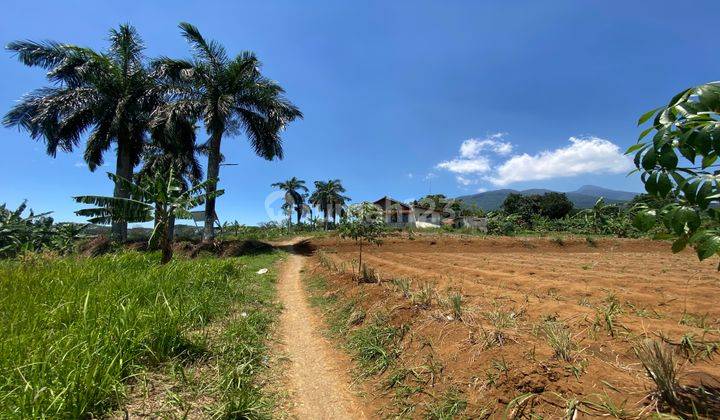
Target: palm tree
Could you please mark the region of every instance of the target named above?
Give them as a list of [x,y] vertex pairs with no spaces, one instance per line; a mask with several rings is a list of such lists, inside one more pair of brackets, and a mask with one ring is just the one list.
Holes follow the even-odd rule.
[[302,214],[306,211],[307,206],[304,203],[305,195],[299,192],[300,190],[307,194],[308,190],[304,183],[306,181],[293,177],[287,181],[270,184],[273,187],[285,191],[285,202],[283,207],[290,215],[293,209],[297,215],[297,222],[299,225]]
[[[162,97],[153,78],[146,67],[143,54],[144,44],[135,29],[128,25],[123,25],[110,31],[110,45],[107,51],[99,53],[87,48],[53,42],[16,41],[9,44],[7,48],[14,53],[24,65],[48,69],[47,78],[54,86],[38,89],[28,94],[4,116],[4,126],[16,126],[30,133],[33,139],[43,139],[46,144],[46,152],[55,158],[58,148],[68,153],[77,147],[84,132],[90,131],[85,147],[84,158],[92,172],[104,162],[103,156],[113,143],[117,146],[116,173],[122,178],[131,179],[134,167],[139,163],[151,114],[160,102]],[[113,235],[120,240],[125,240],[127,235],[127,223],[114,220],[112,229]],[[121,184],[116,182],[113,197],[126,198],[129,192]]]
[[90,217],[89,222],[94,223],[107,223],[111,220],[124,220],[130,222],[145,222],[155,219],[159,222],[152,231],[149,241],[150,247],[159,243],[162,253],[161,263],[165,264],[172,259],[172,239],[169,233],[170,220],[177,218],[187,219],[191,218],[190,209],[202,204],[211,196],[218,196],[223,194],[223,190],[216,190],[211,193],[206,191],[212,180],[207,180],[188,189],[184,189],[179,178],[172,169],[168,172],[157,172],[152,176],[146,176],[139,185],[110,173],[107,175],[115,182],[121,184],[131,194],[126,198],[95,196],[79,196],[73,198],[80,203],[91,204],[98,207],[84,209],[74,212],[78,215]]
[[[200,182],[203,176],[201,167],[196,154],[204,152],[203,148],[195,144],[196,128],[193,121],[183,114],[177,114],[172,106],[165,106],[156,110],[150,126],[151,142],[146,145],[142,155],[142,166],[135,177],[139,184],[145,177],[153,177],[159,172],[167,173],[171,171],[176,174],[183,191]],[[175,217],[170,217],[168,232],[170,239],[174,238]],[[160,224],[157,216],[154,225]]]
[[[205,39],[196,27],[188,23],[180,23],[179,28],[193,49],[193,60],[182,60],[163,58],[156,60],[153,65],[174,90],[178,105],[191,110],[201,118],[210,138],[207,143],[208,151],[207,179],[218,180],[221,160],[221,142],[224,135],[231,135],[240,130],[246,134],[256,154],[268,160],[284,157],[280,135],[286,124],[302,116],[301,111],[284,97],[284,90],[276,83],[264,77],[259,71],[260,63],[252,52],[243,52],[234,58],[229,58],[225,49],[217,42]],[[203,234],[203,239],[208,242],[214,238],[215,198],[207,199],[205,210],[206,216]],[[215,191],[216,185],[210,184],[209,192]]]
[[346,191],[339,179],[334,179],[326,182],[320,181],[315,181],[315,190],[310,197],[310,203],[321,209],[324,215],[324,227],[327,231],[328,225],[329,215],[332,215],[334,224],[339,210],[350,198],[342,194]]

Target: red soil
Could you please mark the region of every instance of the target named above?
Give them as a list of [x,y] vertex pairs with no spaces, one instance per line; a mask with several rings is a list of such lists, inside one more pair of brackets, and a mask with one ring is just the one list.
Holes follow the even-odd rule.
[[[655,389],[635,354],[634,347],[645,338],[661,340],[674,349],[682,366],[681,385],[711,388],[720,386],[720,354],[712,346],[720,343],[720,275],[716,270],[717,259],[701,262],[690,252],[671,254],[669,243],[644,240],[605,239],[590,243],[583,239],[513,238],[471,239],[440,237],[425,237],[414,240],[391,238],[365,252],[362,259],[382,277],[382,285],[355,283],[350,276],[321,267],[316,256],[314,270],[323,271],[334,291],[346,299],[357,299],[370,318],[377,312],[389,313],[392,325],[408,324],[410,332],[403,341],[398,365],[416,371],[404,384],[421,386],[423,391],[399,398],[395,389],[385,386],[391,370],[373,379],[384,392],[373,404],[385,417],[408,407],[412,417],[420,416],[426,404],[451,389],[459,391],[468,402],[467,415],[500,417],[506,414],[530,416],[530,412],[550,418],[561,418],[570,399],[580,400],[581,417],[606,415],[608,411],[596,405],[608,401],[636,415],[652,410],[652,399],[648,397]],[[569,362],[556,357],[543,329],[549,321],[567,325],[577,346]],[[350,270],[350,263],[358,258],[354,243],[330,238],[313,241],[327,259]],[[427,309],[406,298],[390,280],[408,278],[415,293],[426,283],[434,285],[435,298]],[[614,302],[619,306],[612,333],[608,331],[602,311]],[[455,292],[462,295],[462,318],[454,319],[448,297]],[[515,397],[531,392],[523,407],[507,407]],[[679,345],[683,337],[693,337],[695,349],[684,349]]]

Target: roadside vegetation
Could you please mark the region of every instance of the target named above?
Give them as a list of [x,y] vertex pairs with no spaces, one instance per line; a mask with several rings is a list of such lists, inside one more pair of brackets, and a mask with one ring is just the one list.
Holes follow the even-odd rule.
[[[261,366],[267,331],[277,312],[273,303],[275,275],[258,276],[256,270],[269,267],[281,256],[277,253],[228,259],[203,258],[191,260],[176,260],[165,266],[158,265],[156,255],[126,252],[88,259],[71,257],[57,259],[43,254],[26,255],[23,259],[0,261],[0,376],[0,417],[97,417],[126,403],[128,386],[142,373],[169,363],[181,370],[201,360],[213,360],[221,365],[220,376],[208,394],[218,399],[208,410],[226,410],[228,415],[240,415],[244,407],[262,407],[262,397],[256,388],[254,374]],[[202,329],[227,317],[233,312],[246,314],[233,320],[231,328],[222,333],[233,337],[219,348]]]

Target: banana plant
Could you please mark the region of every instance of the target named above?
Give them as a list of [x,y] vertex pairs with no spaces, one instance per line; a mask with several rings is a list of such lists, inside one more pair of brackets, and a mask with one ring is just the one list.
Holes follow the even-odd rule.
[[595,203],[593,207],[589,209],[582,210],[578,215],[584,217],[587,224],[591,226],[594,233],[603,233],[610,219],[611,214],[617,213],[617,206],[611,204],[609,205],[605,204],[605,200],[604,197],[600,197]]
[[183,188],[182,182],[172,169],[168,172],[161,171],[151,176],[145,177],[137,184],[109,172],[108,177],[113,181],[121,184],[130,193],[128,198],[101,196],[78,196],[73,199],[79,203],[96,205],[96,207],[83,209],[76,211],[76,215],[89,217],[88,221],[92,223],[108,224],[115,220],[121,220],[129,223],[157,221],[148,241],[151,247],[158,245],[162,252],[161,264],[165,264],[172,259],[172,239],[169,233],[170,219],[192,219],[191,209],[201,205],[211,197],[216,197],[223,194],[224,190],[218,190],[208,193],[206,188],[216,180],[210,179],[186,189]]

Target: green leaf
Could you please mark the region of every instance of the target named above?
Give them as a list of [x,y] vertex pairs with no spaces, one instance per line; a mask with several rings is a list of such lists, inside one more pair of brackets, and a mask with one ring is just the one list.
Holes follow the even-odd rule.
[[673,185],[669,175],[665,172],[659,173],[657,184],[657,191],[659,195],[663,198],[667,196],[672,189]]
[[672,247],[672,251],[673,253],[677,253],[685,249],[688,243],[688,239],[687,235],[682,235],[682,236],[677,239],[677,240],[673,242]]
[[651,172],[644,185],[647,192],[651,195],[657,195],[658,191],[658,187],[657,174],[656,172]]
[[701,222],[700,216],[694,208],[687,206],[679,206],[672,212],[671,223],[671,227],[677,235],[682,235],[686,234],[686,229],[692,233],[700,226]]
[[658,162],[662,167],[667,169],[674,170],[677,166],[678,162],[678,158],[673,148],[668,145],[664,145],[662,149],[659,157],[658,158]]
[[712,165],[718,159],[718,155],[717,155],[713,153],[706,155],[702,160],[701,166],[704,169]]
[[697,179],[686,183],[682,188],[683,193],[686,199],[692,204],[697,204],[697,191],[700,184],[703,180]]
[[686,146],[680,146],[678,148],[681,154],[687,159],[691,162],[694,163],[697,155],[696,155],[695,151],[692,147]]
[[657,161],[655,150],[653,148],[649,148],[647,152],[645,154],[642,159],[642,167],[646,170],[650,170],[654,168]]
[[715,234],[710,233],[706,233],[703,237],[697,244],[695,248],[699,259],[702,260],[706,259],[716,254],[720,251],[720,237]]
[[703,181],[700,187],[697,192],[696,199],[697,202],[702,209],[706,209],[712,200],[711,196],[713,193],[713,185],[711,181]]
[[643,124],[655,115],[662,107],[657,107],[659,108],[656,108],[646,112],[646,113],[642,114],[638,121],[637,125],[639,126]]
[[641,132],[638,138],[638,142],[640,141],[647,136],[650,132],[654,130],[656,128],[653,126],[651,126]]
[[629,147],[625,152],[626,155],[634,152],[638,150],[644,149],[647,145],[643,143],[638,143]]

